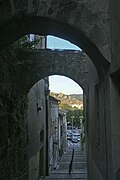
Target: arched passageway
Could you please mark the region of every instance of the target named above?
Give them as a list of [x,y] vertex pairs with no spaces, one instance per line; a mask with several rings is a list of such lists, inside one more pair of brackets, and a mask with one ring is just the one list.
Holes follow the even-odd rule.
[[[110,45],[110,28],[109,23],[112,24],[115,12],[113,10],[113,14],[110,12],[113,19],[109,22],[109,10],[108,1],[104,1],[100,2],[95,0],[93,1],[86,2],[71,0],[69,4],[68,1],[58,1],[57,3],[52,0],[48,2],[40,0],[39,2],[36,0],[34,4],[32,1],[21,2],[7,1],[2,2],[0,8],[1,13],[0,18],[1,18],[0,25],[0,46],[2,50],[13,42],[25,34],[32,33],[43,35],[51,34],[60,37],[62,37],[72,42],[80,47],[86,52],[91,59],[93,63],[89,62],[88,75],[88,80],[89,84],[86,98],[89,102],[87,108],[90,112],[87,112],[88,125],[87,123],[88,143],[89,178],[108,179],[115,177],[117,172],[119,172],[119,158],[116,158],[115,154],[116,150],[113,150],[112,145],[115,145],[115,139],[111,140],[111,131],[114,132],[114,127],[112,127],[110,119],[113,123],[114,117],[111,111],[111,101],[110,94],[113,98],[111,86],[111,80],[109,76],[108,67],[110,63],[110,47],[114,47],[114,52],[112,52],[114,64],[119,71],[119,63],[116,62],[115,43]],[[6,127],[8,127],[8,120],[11,127],[14,123],[15,118],[13,115],[15,112],[20,120],[20,116],[16,112],[22,108],[20,104],[23,96],[24,92],[17,87],[17,78],[13,77],[16,73],[15,68],[15,64],[13,56],[8,57],[3,55],[1,58],[1,77],[4,75],[4,80],[1,78],[1,97],[4,97],[4,101],[1,99],[1,119],[5,119],[6,123]],[[115,34],[113,27],[111,29],[111,35],[113,42],[117,42],[118,38],[112,35],[113,32]],[[96,95],[100,101],[97,104],[97,110],[95,100]],[[5,144],[9,144],[9,140],[6,138]],[[14,108],[19,101],[19,108]],[[100,125],[99,133],[96,133],[98,128]],[[100,113],[96,113],[92,110],[94,109]],[[18,91],[19,98],[15,95]],[[117,59],[119,59],[119,53],[117,53]],[[113,73],[117,70],[113,68]],[[10,113],[8,113],[10,107],[14,107],[10,109]],[[99,79],[98,80],[97,71],[99,75]],[[6,61],[2,60],[6,57]],[[72,11],[71,6],[74,7]],[[6,86],[10,87],[8,90]],[[115,17],[118,17],[118,13]],[[2,128],[4,127],[4,122]]]
[[[44,50],[40,50],[42,51],[36,50],[36,52],[32,51],[27,51],[19,50],[15,53],[14,50],[9,52],[9,48],[7,52],[8,56],[4,56],[4,51],[3,53],[2,51],[3,55],[1,53],[1,58],[5,59],[4,63],[9,73],[7,74],[3,67],[3,72],[5,77],[9,77],[8,76],[10,72],[10,80],[8,85],[10,86],[11,90],[12,91],[7,91],[8,86],[4,87],[5,89],[8,94],[7,96],[10,97],[7,101],[8,101],[10,105],[15,105],[13,106],[16,107],[20,110],[16,110],[16,108],[14,108],[11,111],[13,115],[18,111],[21,115],[22,114],[21,118],[20,117],[16,114],[15,116],[15,120],[17,120],[21,121],[21,119],[22,118],[24,121],[23,114],[24,112],[23,103],[25,103],[25,99],[24,98],[26,94],[32,85],[40,79],[45,77],[47,74],[47,76],[56,73],[60,74],[65,75],[72,78],[73,79],[81,85],[85,91],[87,96],[86,96],[88,99],[88,86],[86,87],[88,80],[86,77],[87,74],[90,74],[89,81],[91,81],[94,85],[98,81],[97,72],[94,67],[90,61],[87,61],[87,59],[84,53],[77,51],[58,51]],[[91,67],[92,68],[88,70],[90,71],[86,71],[86,64],[87,62],[87,65]],[[14,63],[10,63],[8,67],[7,65],[8,59],[9,61]],[[87,106],[88,104],[88,100],[87,98],[85,102]],[[87,115],[88,110],[87,109],[87,108],[85,110]],[[51,62],[51,57],[53,58],[53,62]],[[4,101],[4,99],[2,99],[2,104]],[[8,113],[9,115],[9,109],[6,114]],[[93,87],[91,85],[91,91]],[[4,106],[9,106],[5,104],[4,104]],[[11,65],[12,67],[12,72],[11,69]],[[16,118],[16,115],[19,117]],[[57,60],[56,62],[56,58],[57,56]],[[85,56],[85,60],[84,62],[84,58]],[[67,68],[63,67],[67,66]],[[94,76],[94,80],[93,82],[93,78]],[[4,96],[1,98],[5,97],[5,94]],[[18,107],[18,103],[19,101],[19,105]],[[12,171],[12,167],[11,165],[11,169]],[[88,123],[87,128],[89,125]],[[11,123],[14,124],[14,122]]]
[[[77,51],[69,51],[65,50],[61,51],[43,50],[12,50],[8,48],[8,50],[6,53],[5,51],[1,52],[1,57],[0,59],[4,62],[1,73],[1,77],[4,77],[4,80],[1,93],[1,110],[2,128],[5,124],[4,120],[6,115],[6,123],[8,123],[7,127],[10,131],[5,137],[1,136],[3,140],[2,152],[4,155],[4,149],[10,146],[13,148],[8,151],[11,156],[11,151],[16,154],[15,160],[17,162],[13,164],[10,159],[11,166],[9,169],[8,174],[4,174],[4,171],[1,172],[1,177],[5,178],[10,174],[18,178],[20,171],[21,167],[21,172],[25,171],[24,175],[28,176],[27,170],[26,163],[29,159],[28,154],[26,151],[26,145],[30,139],[26,137],[27,129],[27,121],[24,116],[24,112],[26,108],[26,96],[30,88],[38,81],[46,76],[58,73],[72,78],[83,87],[84,91],[86,91],[87,75],[86,67],[88,58],[83,52]],[[21,135],[24,140],[22,145],[25,152],[21,154],[17,154],[17,149],[15,148],[20,148],[21,144]],[[11,141],[10,144],[5,145],[8,139],[14,139],[14,145]],[[16,171],[12,172],[14,166],[22,166]],[[4,169],[8,166],[4,163],[6,158],[4,157],[3,162],[3,171]],[[10,158],[7,153],[7,157],[9,160]],[[8,60],[10,61],[10,64],[7,64]],[[12,109],[8,109],[11,105]],[[5,80],[9,77],[8,81]],[[25,156],[25,161],[23,160]],[[20,126],[18,126],[20,122]],[[8,115],[11,114],[11,116]],[[24,167],[24,171],[23,170]]]
[[[68,150],[69,155],[70,155],[65,163],[62,176],[60,176],[59,172],[60,171],[56,172],[57,178],[61,179],[61,177],[67,177],[69,163],[71,156],[71,152],[74,146],[75,153],[74,162],[73,161],[74,174],[74,176],[72,171],[72,176],[74,177],[78,176],[83,177],[85,173],[85,177],[87,176],[86,169],[86,162],[85,149],[81,149],[81,141],[74,145],[69,144],[73,142],[67,142],[66,139],[67,126],[66,123],[66,113],[65,109],[60,111],[60,109],[58,112],[58,108],[57,99],[52,97],[50,94],[45,95],[48,90],[48,80],[49,79],[45,78],[36,83],[30,90],[28,94],[28,134],[29,140],[28,144],[29,150],[29,180],[36,179],[39,177],[43,176],[50,175],[52,170],[57,168],[60,159],[63,154]],[[70,83],[69,88],[72,93],[73,89],[71,87],[72,83],[76,88],[76,84],[75,82],[73,83],[68,77],[66,81],[66,83],[69,79]],[[58,83],[63,84],[66,89],[68,88],[64,81],[60,83],[60,79]],[[75,130],[74,128],[74,134],[76,131],[76,134],[80,133],[80,129]],[[81,163],[80,159],[82,154],[83,156],[84,162]],[[74,124],[75,126],[75,121],[79,121],[80,116],[78,119],[74,119]],[[84,169],[85,170],[84,174],[79,173]],[[77,116],[73,110],[73,113],[75,117],[74,118]],[[78,109],[77,112],[80,111],[82,114],[82,110]],[[78,88],[79,92],[80,92],[80,87]],[[46,106],[47,108],[47,114],[46,111]],[[61,97],[62,93],[60,93]],[[64,97],[66,96],[68,95],[64,95]],[[81,131],[81,133],[85,133],[83,132]],[[46,137],[47,135],[47,139],[46,141]],[[81,153],[80,157],[79,153]],[[33,170],[36,169],[36,171]],[[80,169],[79,167],[80,164]],[[46,171],[47,168],[47,173]],[[77,176],[76,174],[77,171]]]

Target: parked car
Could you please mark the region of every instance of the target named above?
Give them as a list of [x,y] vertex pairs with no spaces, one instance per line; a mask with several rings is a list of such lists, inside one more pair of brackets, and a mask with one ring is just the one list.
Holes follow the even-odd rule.
[[80,143],[80,134],[74,133],[72,133],[72,140],[71,138],[72,142],[78,143],[79,141]]
[[71,138],[72,142],[78,143],[80,140],[80,135],[78,134],[72,134],[72,140]]
[[71,138],[72,142],[77,143],[78,143],[78,140],[76,136],[72,135],[72,140]]
[[71,132],[76,134],[76,130],[71,130]]
[[71,140],[72,136],[72,133],[71,132],[67,132],[67,139],[70,140]]

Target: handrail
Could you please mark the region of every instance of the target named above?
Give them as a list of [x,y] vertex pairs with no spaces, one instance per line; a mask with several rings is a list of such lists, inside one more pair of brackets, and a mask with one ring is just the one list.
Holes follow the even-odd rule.
[[70,176],[72,169],[73,160],[74,156],[74,148],[73,148],[71,160],[69,164],[69,173],[68,171],[69,176]]

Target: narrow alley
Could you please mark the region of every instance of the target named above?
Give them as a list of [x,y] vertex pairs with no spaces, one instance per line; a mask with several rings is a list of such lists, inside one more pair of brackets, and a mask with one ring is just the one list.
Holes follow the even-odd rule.
[[[76,180],[74,179],[78,180],[76,179],[83,180],[87,180],[87,175],[86,158],[86,154],[85,150],[81,151],[80,143],[73,143],[69,141],[68,142],[68,147],[66,153],[64,153],[64,154],[59,162],[59,164],[57,170],[52,170],[50,176],[45,177],[45,179],[52,180],[61,180],[65,179],[70,180],[68,179]],[[73,155],[73,160],[71,172],[69,175],[69,165],[72,158],[72,153]],[[74,150],[74,154],[73,152]]]

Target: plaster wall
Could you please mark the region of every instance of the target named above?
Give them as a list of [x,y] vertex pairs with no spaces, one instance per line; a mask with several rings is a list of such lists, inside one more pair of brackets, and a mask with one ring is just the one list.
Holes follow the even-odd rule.
[[111,38],[110,44],[111,50],[111,63],[112,63],[111,65],[112,73],[118,70],[119,69],[120,69],[120,43],[119,44],[120,38],[119,34],[120,30],[120,12],[119,14],[120,10],[120,2],[117,0],[111,1],[113,0],[109,0],[110,14],[110,28],[111,34],[110,32]]
[[114,78],[112,79],[111,80],[111,128],[112,134],[111,132],[112,140],[112,150],[113,166],[113,180],[117,180],[120,179],[120,142],[119,144],[120,136],[120,85],[118,81],[117,82]]
[[117,0],[111,1],[113,0],[109,0],[110,14],[110,23],[111,39],[110,43],[111,51],[111,68],[110,89],[110,101],[111,122],[111,141],[112,143],[111,148],[112,146],[111,158],[113,162],[112,167],[113,180],[117,180],[120,179],[120,147],[119,143],[120,135],[120,52],[120,38],[119,34],[120,30],[120,16],[119,12],[120,8],[120,2]]
[[[40,156],[40,149],[44,147],[44,151],[45,149],[45,140],[46,124],[46,114],[45,95],[45,83],[43,79],[42,79],[32,87],[28,94],[28,135],[29,141],[28,145],[29,155],[29,180],[34,180],[38,179],[39,176],[41,171],[42,171],[43,174],[40,175],[45,175],[45,164],[41,161]],[[41,141],[41,134],[42,130],[44,133],[42,138],[44,138]],[[45,160],[45,152],[43,152],[44,162]],[[40,167],[44,168],[43,169],[43,170],[40,170]],[[38,110],[38,108],[41,108],[41,110]],[[43,166],[43,167],[39,165],[42,164]]]
[[67,126],[66,115],[67,111],[62,109],[60,109],[59,112],[59,141],[60,141],[59,145],[60,143],[59,148],[60,149],[62,153],[66,152],[67,146]]
[[57,167],[58,160],[59,158],[59,154],[58,139],[59,132],[57,131],[59,131],[58,126],[58,111],[59,107],[58,106],[58,101],[54,98],[53,100],[52,97],[50,97],[49,104],[50,108],[49,106],[50,110],[49,108],[50,112],[48,113],[50,113],[49,126],[49,163],[50,167],[49,165],[49,170],[53,170],[52,169]]
[[89,106],[87,106],[88,109],[86,110],[88,115],[87,116],[86,123],[87,131],[86,129],[87,135],[87,149],[89,149],[89,151],[87,153],[88,157],[88,174],[89,180],[96,180],[96,178],[102,180],[106,180],[106,143],[105,138],[106,140],[105,133],[105,126],[104,107],[104,85],[99,81],[97,73],[95,68],[91,61],[88,61],[88,82],[89,86],[88,87],[88,91],[86,95],[89,103]]

